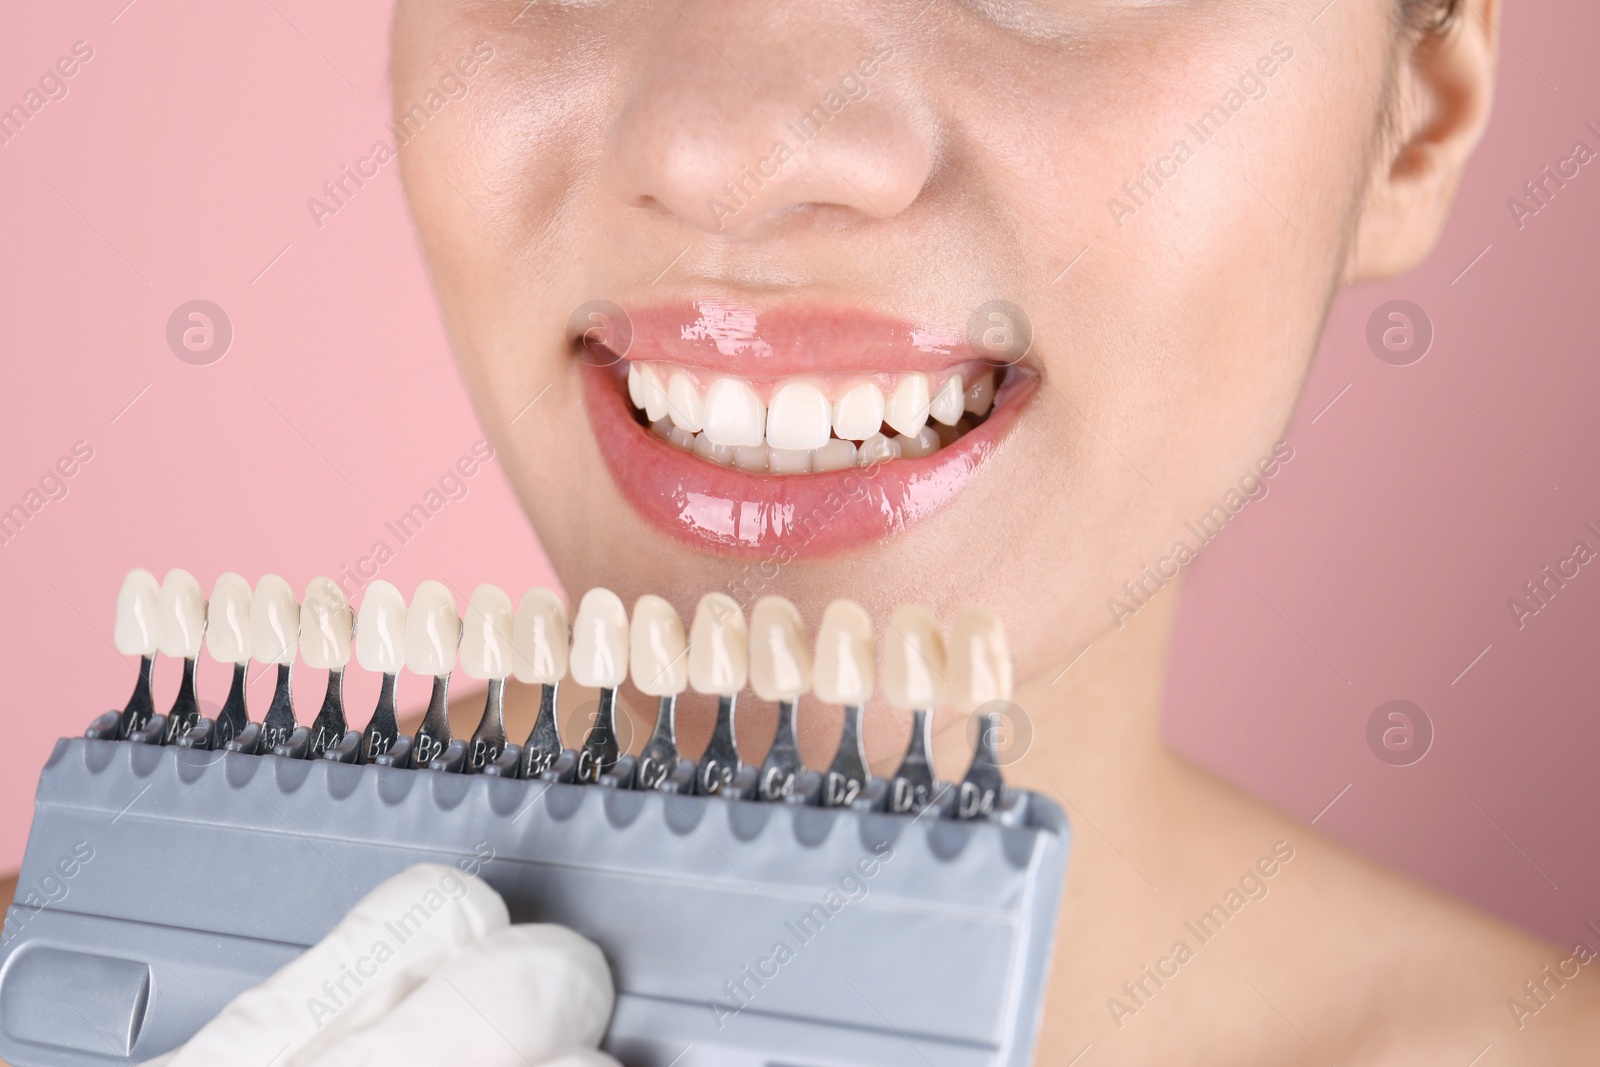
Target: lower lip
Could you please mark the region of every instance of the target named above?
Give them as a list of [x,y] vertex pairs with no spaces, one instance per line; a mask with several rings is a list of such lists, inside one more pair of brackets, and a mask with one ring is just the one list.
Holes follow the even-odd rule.
[[632,507],[652,525],[690,548],[721,555],[748,558],[820,558],[898,536],[933,516],[970,484],[1012,425],[1038,380],[1030,375],[1009,383],[986,421],[950,445],[929,456],[813,474],[763,476],[713,464],[665,442],[634,420],[617,371],[583,363],[584,392],[591,425],[610,475]]

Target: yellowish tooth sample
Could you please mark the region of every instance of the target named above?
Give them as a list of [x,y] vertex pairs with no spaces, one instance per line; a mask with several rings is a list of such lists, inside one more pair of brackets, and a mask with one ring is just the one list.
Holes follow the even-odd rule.
[[570,669],[574,681],[583,686],[615,690],[626,679],[628,667],[628,620],[625,605],[615,593],[605,588],[597,587],[588,591],[581,600],[573,624]]
[[1004,627],[998,616],[987,608],[969,605],[958,613],[952,630],[948,654],[948,670],[951,700],[959,711],[970,712],[992,701],[1009,701],[1012,695],[1013,669]]
[[340,587],[328,577],[318,577],[309,582],[300,610],[300,657],[307,666],[319,669],[341,669],[348,663],[351,652],[353,621],[353,613]]
[[408,607],[401,592],[391,583],[379,578],[365,587],[359,612],[355,644],[358,662],[364,670],[386,674],[398,674],[405,664]]
[[841,599],[831,602],[823,613],[816,641],[814,688],[818,697],[828,703],[844,705],[864,705],[872,695],[874,679],[874,647],[872,621],[865,609],[855,602]]
[[299,644],[300,611],[291,588],[282,577],[269,574],[259,579],[251,601],[251,652],[256,661],[265,664],[289,664],[294,661]]
[[149,656],[157,652],[159,645],[157,617],[160,584],[150,571],[136,567],[127,574],[118,594],[114,627],[114,644],[123,655]]
[[733,696],[745,686],[748,669],[748,635],[745,617],[737,602],[725,594],[711,593],[702,597],[697,606],[690,633],[689,664],[689,683],[697,692],[721,696]]
[[682,620],[670,603],[661,597],[647,594],[637,600],[633,610],[629,643],[630,669],[633,682],[640,692],[650,696],[668,696],[682,692],[688,684],[687,638]]
[[916,605],[902,605],[893,612],[884,640],[882,674],[882,685],[885,696],[891,704],[904,709],[929,709],[939,703],[946,681],[946,656],[937,621],[929,610]]
[[794,701],[810,689],[812,682],[812,658],[803,622],[796,606],[783,597],[769,596],[756,601],[750,619],[750,684],[759,697],[771,701]]
[[420,583],[413,595],[407,616],[406,668],[414,674],[437,677],[449,674],[454,670],[461,633],[460,621],[451,591],[440,581],[426,580]]
[[512,672],[515,613],[509,597],[501,588],[491,584],[480,584],[473,590],[463,624],[460,658],[462,670],[470,677],[487,680],[507,678]]

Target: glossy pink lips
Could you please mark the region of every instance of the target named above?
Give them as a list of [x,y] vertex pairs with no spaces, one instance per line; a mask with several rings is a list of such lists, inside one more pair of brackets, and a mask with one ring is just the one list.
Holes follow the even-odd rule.
[[[929,456],[836,471],[797,475],[754,474],[713,464],[662,441],[637,422],[626,399],[621,368],[582,367],[587,408],[600,450],[613,478],[632,506],[652,525],[692,548],[719,554],[781,561],[839,553],[895,536],[933,515],[968,485],[1012,424],[1038,379],[1029,372],[1014,371],[987,419],[955,442]],[[845,315],[788,314],[775,321],[763,313],[759,338],[750,322],[716,337],[693,336],[682,308],[633,313],[634,341],[628,357],[658,359],[709,367],[750,378],[828,370],[866,369],[860,359],[843,359],[870,350],[872,369],[934,369],[972,358],[956,343],[936,350],[921,343],[927,334],[893,320]]]

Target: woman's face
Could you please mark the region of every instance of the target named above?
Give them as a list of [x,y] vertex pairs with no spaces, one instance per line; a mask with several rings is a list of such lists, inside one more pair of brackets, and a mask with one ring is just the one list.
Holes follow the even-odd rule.
[[1057,668],[1138,601],[1123,583],[1150,589],[1198,546],[1272,465],[1347,256],[1379,131],[1395,36],[1389,0],[1084,0],[847,4],[647,3],[400,0],[394,35],[394,99],[405,181],[454,344],[480,415],[558,573],[570,591],[605,584],[625,598],[659,592],[687,613],[705,591],[792,597],[813,627],[827,599],[852,597],[883,618],[897,602],[921,601],[947,620],[962,603],[985,603],[1008,622],[1022,678]]

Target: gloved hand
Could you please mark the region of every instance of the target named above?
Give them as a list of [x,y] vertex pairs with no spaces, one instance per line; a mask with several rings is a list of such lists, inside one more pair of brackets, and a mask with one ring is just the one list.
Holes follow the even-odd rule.
[[452,867],[427,864],[412,867],[374,889],[318,944],[260,985],[241,994],[184,1046],[144,1067],[263,1067],[441,1067],[463,1064],[486,1067],[618,1067],[614,1059],[595,1050],[613,1009],[613,990],[607,965],[597,947],[571,930],[555,925],[511,925],[503,899],[481,880]]

